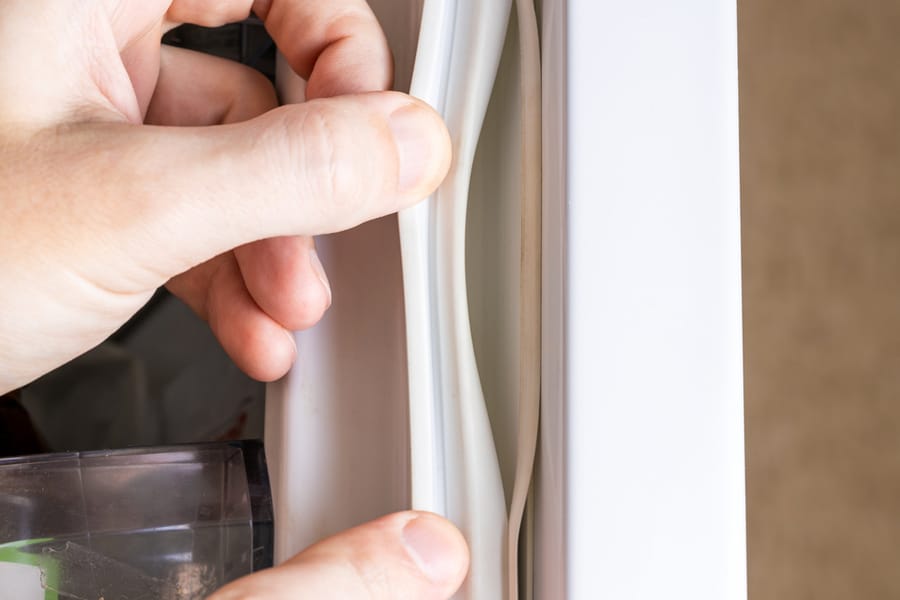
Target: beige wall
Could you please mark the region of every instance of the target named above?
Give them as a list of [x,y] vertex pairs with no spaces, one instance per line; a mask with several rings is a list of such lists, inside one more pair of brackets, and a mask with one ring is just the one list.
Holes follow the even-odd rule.
[[900,0],[743,0],[740,4],[743,200],[750,584],[751,600],[900,599]]

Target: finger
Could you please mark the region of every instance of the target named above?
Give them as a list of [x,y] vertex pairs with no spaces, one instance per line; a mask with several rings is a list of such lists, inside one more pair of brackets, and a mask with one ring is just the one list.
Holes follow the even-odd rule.
[[[0,39],[3,47],[0,53],[0,73],[4,74],[0,87],[0,115],[21,130],[31,126],[51,126],[70,120],[110,119],[140,123],[140,110],[127,72],[119,53],[120,48],[105,13],[106,9],[100,2],[76,3],[60,3],[53,0],[8,0],[0,3]],[[141,38],[153,25],[152,14],[150,20],[142,25],[143,29],[129,32],[135,38]],[[142,86],[156,77],[149,72],[143,79]]]
[[[244,19],[249,12],[250,2],[245,0],[213,1],[180,0],[173,5],[172,0],[143,0],[139,2],[129,2],[121,0],[104,0],[106,15],[109,20],[111,34],[131,83],[141,114],[146,114],[147,106],[154,91],[160,69],[165,67],[166,57],[160,55],[160,40],[163,33],[179,24],[172,21],[171,15],[181,12],[186,14],[197,13],[197,21],[214,26]],[[229,77],[219,85],[226,88],[232,74],[240,74],[241,69],[221,66],[229,61],[211,58],[210,60],[189,61],[197,66],[197,70],[180,79],[179,83],[196,84],[202,88],[213,89],[217,83],[213,74],[221,73]],[[188,51],[169,52],[169,62],[178,63],[179,56],[189,56]],[[178,85],[170,85],[167,90],[178,90]],[[189,75],[198,79],[193,81]]]
[[428,513],[405,512],[391,515],[332,537],[311,547],[283,565],[236,581],[211,596],[209,600],[235,600],[247,598],[265,598],[269,600],[345,599],[350,600],[445,600],[456,591],[464,579],[468,566],[468,552],[463,537],[453,525],[438,516]]
[[[36,199],[53,208],[46,223],[49,232],[55,226],[64,229],[65,239],[76,237],[70,258],[80,273],[92,265],[99,285],[127,293],[135,286],[160,285],[173,276],[228,250],[259,239],[295,235],[311,235],[339,231],[408,206],[432,193],[447,171],[450,157],[449,136],[439,116],[424,104],[402,94],[386,92],[313,101],[274,110],[245,123],[215,127],[192,128],[135,127],[115,124],[71,127],[52,135],[38,155],[59,176],[41,180]],[[90,190],[88,203],[67,201],[73,190]],[[97,245],[108,250],[102,265],[97,261]],[[134,273],[134,282],[122,278]]]
[[278,102],[274,89],[270,82],[256,70],[232,61],[202,53],[169,46],[162,46],[160,57],[160,74],[145,119],[148,124],[187,126],[210,125],[245,121],[276,107]]
[[[247,120],[277,106],[277,99],[270,82],[254,70],[234,62],[192,51],[163,46],[160,79],[146,118],[146,122],[167,125],[207,125]],[[257,305],[278,323],[291,330],[305,329],[318,322],[330,304],[330,290],[327,279],[315,253],[312,238],[292,236],[259,241],[237,248],[235,252],[246,288]],[[207,293],[204,287],[189,287],[187,293]]]
[[327,277],[316,252],[312,238],[303,236],[288,236],[259,241],[234,250],[247,289],[257,304],[270,316],[288,330],[294,331],[307,329],[319,321],[331,303],[331,292]]
[[165,17],[171,23],[191,23],[212,27],[244,19],[249,15],[251,10],[265,22],[268,31],[295,71],[309,82],[308,95],[310,99],[350,93],[385,90],[390,87],[393,75],[393,64],[386,38],[374,15],[365,0],[333,0],[327,3],[316,0],[174,0]]
[[155,25],[149,29],[140,37],[133,40],[124,48],[120,52],[120,57],[134,91],[140,116],[145,115],[159,78],[161,55],[160,40],[162,33],[159,25]]
[[262,381],[273,381],[284,375],[288,371],[296,356],[296,347],[292,335],[256,304],[245,286],[233,254],[226,253],[173,278],[167,285],[170,291],[187,303],[198,315],[209,323],[210,327],[233,362],[252,378]]
[[167,19],[179,23],[189,23],[209,27],[218,27],[230,23],[240,21],[247,18],[250,14],[253,0],[175,0],[167,12]]
[[329,2],[314,0],[262,0],[254,3],[254,12],[265,21],[267,29],[295,72],[308,81],[307,97],[311,99],[342,94],[385,90],[390,88],[393,78],[393,62],[386,38],[366,0],[344,0]]

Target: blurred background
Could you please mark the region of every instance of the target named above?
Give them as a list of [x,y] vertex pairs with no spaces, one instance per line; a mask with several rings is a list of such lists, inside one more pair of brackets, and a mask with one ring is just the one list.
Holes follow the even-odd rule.
[[745,0],[739,2],[740,38],[745,348],[749,531],[750,600],[900,599],[900,1],[891,0]]

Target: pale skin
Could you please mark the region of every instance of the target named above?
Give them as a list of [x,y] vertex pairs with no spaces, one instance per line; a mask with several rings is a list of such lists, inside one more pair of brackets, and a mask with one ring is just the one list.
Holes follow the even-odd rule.
[[[105,340],[164,284],[206,320],[228,353],[248,374],[261,380],[275,380],[289,369],[297,353],[289,332],[315,325],[331,303],[331,291],[314,251],[313,235],[343,230],[418,202],[438,186],[450,164],[449,136],[439,117],[419,100],[387,90],[392,80],[390,53],[381,30],[364,0],[7,0],[0,4],[0,394],[19,387]],[[405,511],[356,528],[317,544],[281,566],[234,582],[213,595],[213,600],[303,598],[388,599],[449,599],[464,579],[469,559],[464,539],[450,523],[434,515]],[[308,81],[308,103],[280,108],[266,79],[240,65],[192,52],[159,46],[163,32],[183,22],[214,26],[246,18],[250,11],[259,16],[294,70]]]

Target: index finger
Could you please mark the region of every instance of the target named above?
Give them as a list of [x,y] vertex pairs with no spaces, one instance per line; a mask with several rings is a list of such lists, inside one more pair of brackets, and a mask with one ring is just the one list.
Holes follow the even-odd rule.
[[294,71],[308,82],[306,93],[309,99],[353,93],[386,90],[391,86],[393,75],[392,59],[386,38],[374,14],[364,0],[253,0],[252,5],[245,0],[174,0],[166,16],[174,22],[186,22],[201,25],[214,25],[234,19],[236,9],[246,15],[249,9],[265,22],[266,28]]
[[378,21],[365,0],[333,0],[329,2],[318,0],[258,0],[254,5],[254,12],[264,21],[269,32],[295,72],[308,81],[307,96],[311,98],[390,89],[393,77],[393,64],[387,41]]

